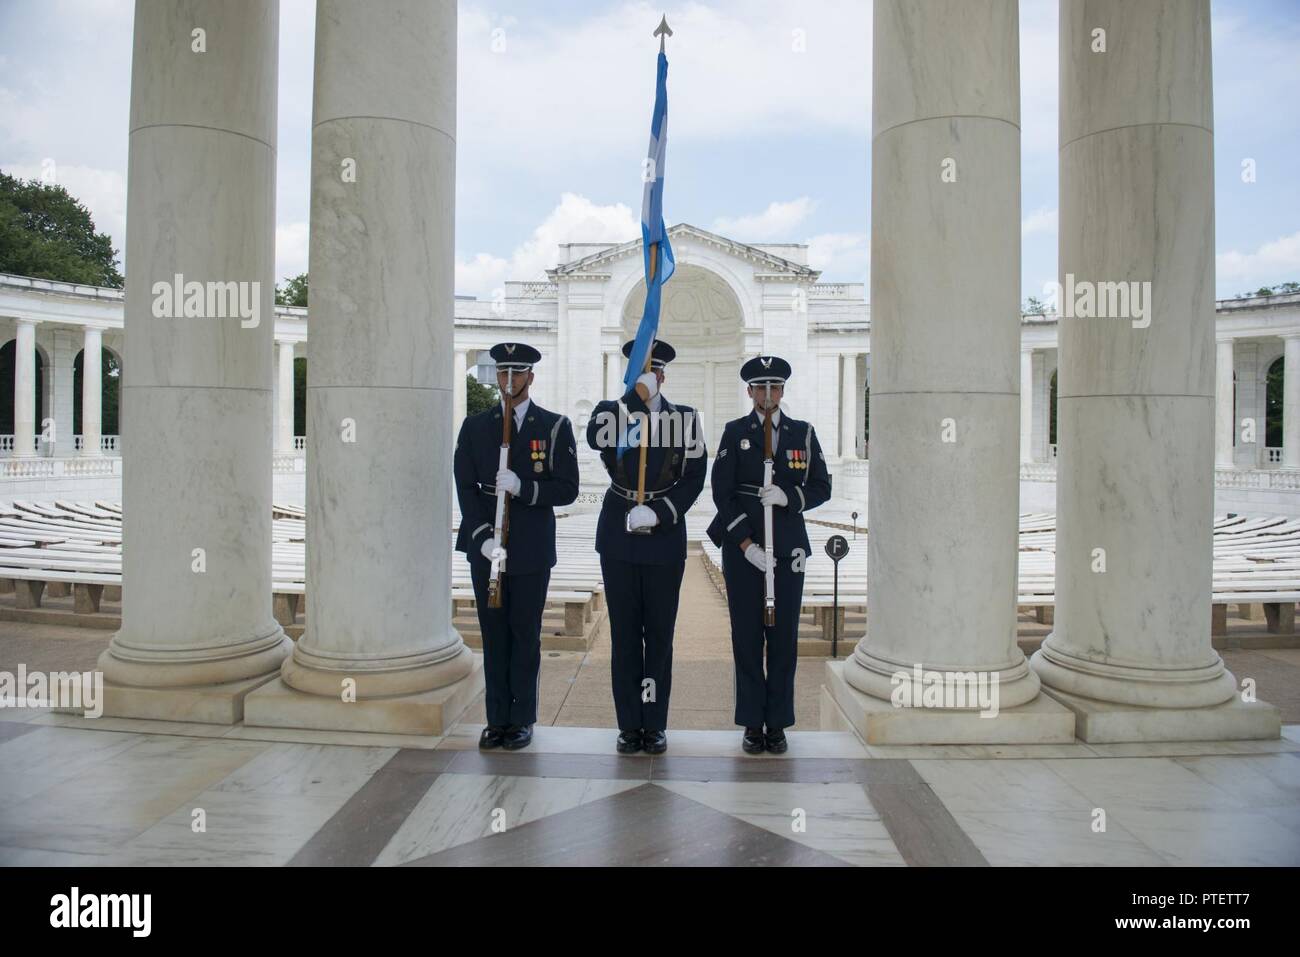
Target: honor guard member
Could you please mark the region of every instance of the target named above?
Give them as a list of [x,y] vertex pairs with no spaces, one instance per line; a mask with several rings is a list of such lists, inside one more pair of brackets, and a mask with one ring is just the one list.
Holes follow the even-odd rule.
[[[570,504],[578,497],[579,477],[574,437],[568,417],[543,409],[529,398],[533,364],[542,358],[537,349],[523,343],[501,343],[490,349],[503,402],[494,408],[466,418],[459,432],[454,458],[454,475],[461,516],[455,549],[467,553],[483,645],[487,726],[481,734],[479,747],[520,749],[530,744],[537,711],[540,661],[540,629],[551,569],[556,563],[554,507]],[[499,548],[506,553],[499,608],[489,607],[489,583],[493,554]],[[509,394],[513,411],[507,467],[500,469],[505,401]],[[504,542],[495,536],[498,488],[509,496]]]
[[[779,410],[785,384],[791,373],[789,362],[774,356],[760,356],[747,361],[740,370],[755,408],[747,415],[726,424],[712,469],[711,484],[717,513],[706,534],[720,548],[730,616],[735,673],[735,722],[745,728],[742,745],[746,753],[784,753],[788,747],[784,729],[794,724],[794,682],[797,657],[797,633],[804,579],[804,564],[811,552],[802,514],[824,503],[831,495],[831,482],[820,446],[811,423],[791,419]],[[768,553],[764,537],[764,507],[772,505],[775,625],[764,625]],[[771,408],[773,463],[772,484],[764,486],[764,412]]]
[[[695,409],[670,403],[661,391],[667,365],[676,355],[669,343],[655,340],[651,352],[651,367],[621,399],[600,401],[587,425],[588,444],[598,451],[612,482],[603,499],[596,536],[610,620],[612,651],[612,689],[620,732],[616,746],[619,753],[662,753],[667,749],[666,727],[671,686],[672,644],[687,548],[686,514],[702,491],[707,471],[706,450]],[[637,413],[649,416],[650,438],[647,450],[634,441],[621,459],[616,452],[620,427]],[[646,454],[644,505],[636,503],[641,455]],[[623,356],[630,357],[633,341],[623,344]]]

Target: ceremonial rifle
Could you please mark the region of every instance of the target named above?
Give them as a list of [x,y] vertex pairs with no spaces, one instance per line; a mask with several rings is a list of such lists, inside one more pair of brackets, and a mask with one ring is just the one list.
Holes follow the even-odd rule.
[[[495,551],[492,559],[488,587],[488,608],[502,608],[502,603],[506,557],[505,552],[509,530],[509,492],[498,486],[496,490],[496,506],[494,524],[494,536],[499,543],[499,548]],[[508,468],[513,420],[513,370],[507,370],[507,383],[504,404],[502,443],[499,454],[498,472]]]

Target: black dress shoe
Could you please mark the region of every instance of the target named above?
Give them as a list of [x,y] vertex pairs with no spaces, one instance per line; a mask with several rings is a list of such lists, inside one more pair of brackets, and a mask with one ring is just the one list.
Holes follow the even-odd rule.
[[525,726],[512,726],[506,730],[502,746],[508,750],[517,750],[527,747],[531,742],[533,735],[532,725]]
[[745,752],[751,754],[759,754],[764,752],[766,745],[764,734],[762,728],[746,727],[742,741],[742,747]]
[[618,753],[627,754],[635,753],[641,750],[643,746],[642,732],[639,730],[632,730],[630,731],[620,731],[617,741],[616,749]]
[[483,750],[493,749],[499,747],[503,744],[505,733],[505,729],[498,726],[487,725],[483,730],[480,736],[478,747]]
[[766,734],[765,739],[765,747],[768,752],[776,754],[781,754],[787,752],[788,744],[783,728],[774,730],[769,729]]
[[643,748],[646,753],[651,754],[663,754],[667,749],[667,741],[666,732],[661,730],[654,731],[648,730],[643,732]]

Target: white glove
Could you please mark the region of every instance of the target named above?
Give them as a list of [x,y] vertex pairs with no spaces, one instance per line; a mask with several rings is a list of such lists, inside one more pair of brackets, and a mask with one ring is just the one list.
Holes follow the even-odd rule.
[[638,377],[637,384],[645,386],[647,393],[647,399],[652,398],[658,393],[658,385],[657,378],[653,372],[647,372]]
[[768,560],[766,552],[763,547],[755,543],[751,543],[744,553],[744,557],[761,572],[766,572],[768,568]]
[[648,506],[643,504],[636,506],[630,510],[628,522],[629,528],[634,529],[644,527],[653,527],[659,523],[659,519],[656,513]]
[[768,485],[760,488],[760,501],[763,506],[779,506],[783,507],[788,505],[788,498],[785,492],[780,488],[774,485]]
[[521,489],[521,481],[517,475],[512,471],[508,469],[502,469],[496,474],[495,483],[496,487],[504,490],[513,497],[517,497]]
[[481,554],[490,561],[505,557],[505,551],[501,546],[500,542],[496,537],[492,537],[484,541],[481,547]]

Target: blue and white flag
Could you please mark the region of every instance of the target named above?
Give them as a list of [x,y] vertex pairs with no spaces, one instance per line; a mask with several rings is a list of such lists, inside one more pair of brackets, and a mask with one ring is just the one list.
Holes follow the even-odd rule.
[[[648,152],[643,171],[644,190],[641,222],[645,276],[647,290],[645,306],[630,355],[624,381],[625,389],[630,389],[646,368],[647,359],[657,334],[660,312],[662,286],[673,275],[675,264],[662,213],[667,136],[667,102],[666,79],[668,63],[663,51],[658,54],[656,89]],[[634,422],[624,436],[620,436],[618,453],[620,457],[631,447],[639,444],[639,427]]]

